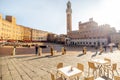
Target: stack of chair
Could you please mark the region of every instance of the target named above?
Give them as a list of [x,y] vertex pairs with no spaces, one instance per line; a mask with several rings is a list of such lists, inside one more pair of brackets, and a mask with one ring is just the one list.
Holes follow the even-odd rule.
[[[90,73],[90,69],[94,70],[93,71],[93,75],[96,76],[97,76],[97,69],[99,68],[94,65],[96,64],[92,62],[88,62],[88,68],[89,66],[88,71],[88,77]],[[94,75],[95,73],[96,71],[96,75]]]
[[51,73],[51,80],[63,80],[63,78],[61,77],[55,78],[54,74]]

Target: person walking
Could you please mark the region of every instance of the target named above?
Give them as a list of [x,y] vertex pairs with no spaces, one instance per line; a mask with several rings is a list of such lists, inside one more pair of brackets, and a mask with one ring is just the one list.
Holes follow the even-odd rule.
[[98,50],[98,46],[95,46],[96,53],[97,55]]
[[36,56],[38,53],[38,49],[39,47],[37,43],[35,46],[35,52]]
[[106,53],[107,48],[106,44],[104,47]]
[[102,46],[100,46],[100,51],[99,55],[101,55],[102,54],[104,50]]

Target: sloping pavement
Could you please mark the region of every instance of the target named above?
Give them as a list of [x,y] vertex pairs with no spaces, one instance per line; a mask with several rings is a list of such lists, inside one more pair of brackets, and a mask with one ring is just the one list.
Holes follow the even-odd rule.
[[[59,62],[63,62],[64,66],[68,66],[71,65],[76,67],[78,62],[83,64],[85,69],[84,68],[84,73],[85,75],[83,76],[87,76],[88,74],[88,63],[87,63],[90,59],[95,58],[104,58],[106,57],[111,59],[113,63],[117,63],[119,65],[116,67],[120,68],[120,51],[118,50],[116,50],[112,53],[109,52],[105,53],[105,52],[100,55],[99,54],[95,55],[95,52],[91,51],[88,51],[87,54],[84,55],[83,56],[81,51],[68,51],[66,55],[61,55],[61,52],[59,52],[54,56],[53,57],[48,54],[44,54],[41,56],[37,56],[33,54],[18,55],[14,56],[8,56],[0,57],[0,80],[48,80],[52,79],[50,77],[50,72],[54,73],[55,74],[57,70],[56,67],[56,66]],[[120,73],[119,70],[118,68],[118,72]],[[117,75],[116,73],[115,75]],[[93,56],[94,55],[96,56]]]

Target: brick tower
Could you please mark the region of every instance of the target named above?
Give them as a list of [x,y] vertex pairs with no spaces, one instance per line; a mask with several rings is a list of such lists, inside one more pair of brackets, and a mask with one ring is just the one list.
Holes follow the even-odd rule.
[[71,2],[69,1],[68,0],[66,12],[67,20],[67,35],[71,30],[72,32],[72,17],[71,13],[72,15]]

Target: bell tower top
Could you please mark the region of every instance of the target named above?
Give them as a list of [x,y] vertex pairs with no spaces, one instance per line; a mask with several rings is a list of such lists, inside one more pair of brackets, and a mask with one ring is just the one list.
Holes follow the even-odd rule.
[[70,0],[67,2],[67,7],[66,12],[67,14],[71,14],[72,13],[71,4]]
[[70,0],[69,0],[67,4],[67,8],[71,8],[71,4]]

